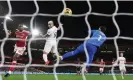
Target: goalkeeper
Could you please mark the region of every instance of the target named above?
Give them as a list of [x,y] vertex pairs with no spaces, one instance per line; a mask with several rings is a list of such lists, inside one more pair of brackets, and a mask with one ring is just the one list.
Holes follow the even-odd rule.
[[[87,49],[89,56],[88,55],[89,59],[88,61],[90,62],[86,62],[90,64],[91,64],[95,54],[98,48],[99,47],[104,43],[106,39],[106,35],[103,33],[107,30],[106,29],[104,26],[100,26],[99,29],[100,30],[91,30],[91,35],[92,35],[90,39],[86,41],[88,42],[85,44],[85,46]],[[58,57],[61,59],[59,60],[64,60],[68,58],[76,55],[81,53],[81,54],[85,53],[84,48],[84,44],[82,44],[78,47],[76,47],[78,48],[73,51],[68,52],[64,54],[65,55]]]

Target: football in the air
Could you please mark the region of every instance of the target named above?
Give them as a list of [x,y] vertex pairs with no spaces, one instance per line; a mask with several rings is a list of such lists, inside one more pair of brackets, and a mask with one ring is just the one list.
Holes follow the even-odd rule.
[[64,11],[65,16],[66,15],[70,15],[68,16],[72,15],[72,10],[70,8],[65,8]]

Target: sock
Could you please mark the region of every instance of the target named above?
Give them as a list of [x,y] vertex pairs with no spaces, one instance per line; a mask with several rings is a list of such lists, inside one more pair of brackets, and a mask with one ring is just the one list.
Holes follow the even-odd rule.
[[47,54],[43,54],[43,58],[46,63],[48,61],[47,56]]
[[14,66],[16,65],[17,61],[12,61],[12,65],[9,70],[9,73],[10,75],[13,70],[14,72]]

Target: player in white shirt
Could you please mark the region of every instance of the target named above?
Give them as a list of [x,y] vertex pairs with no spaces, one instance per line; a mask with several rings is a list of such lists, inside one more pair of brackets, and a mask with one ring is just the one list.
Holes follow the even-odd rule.
[[55,53],[57,53],[57,42],[56,44],[57,30],[61,29],[58,27],[58,29],[55,25],[54,27],[54,22],[52,21],[48,21],[48,25],[49,29],[48,28],[47,33],[42,37],[46,37],[46,41],[43,53],[43,58],[45,62],[45,65],[48,65],[49,64],[49,60],[48,60],[47,56],[50,52]]
[[123,58],[123,53],[120,53],[120,57],[118,57],[118,58],[115,63],[115,64],[119,63],[119,68],[121,72],[122,77],[124,80],[123,74],[127,73],[126,72],[126,67],[125,66],[126,60],[124,56]]

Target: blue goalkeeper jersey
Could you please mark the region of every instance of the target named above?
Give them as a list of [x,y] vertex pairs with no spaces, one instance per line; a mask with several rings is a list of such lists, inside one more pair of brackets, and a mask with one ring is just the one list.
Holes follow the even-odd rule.
[[[87,43],[100,47],[104,42],[106,40],[106,36],[102,31],[98,30],[91,30],[91,34],[92,34],[91,38],[87,41]],[[88,30],[88,32],[89,32],[89,31]]]

